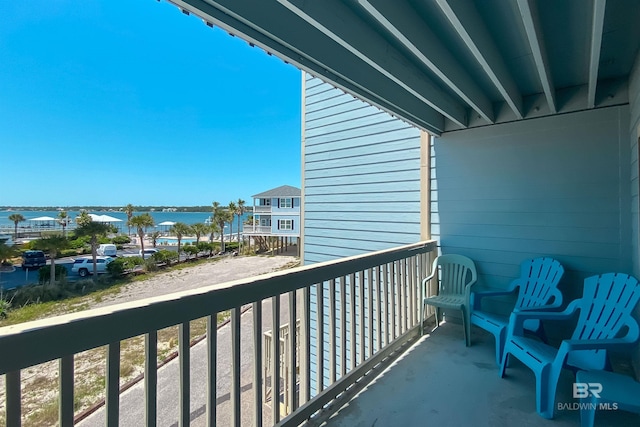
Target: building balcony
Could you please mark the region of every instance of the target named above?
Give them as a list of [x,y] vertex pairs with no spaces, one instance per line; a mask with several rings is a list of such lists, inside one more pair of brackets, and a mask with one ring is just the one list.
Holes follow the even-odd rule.
[[269,213],[272,211],[272,207],[270,206],[254,206],[254,213]]
[[[0,374],[5,375],[6,412],[0,416],[8,426],[20,426],[23,420],[21,381],[24,371],[51,360],[58,360],[59,425],[66,426],[78,421],[84,426],[103,425],[298,425],[310,419],[330,425],[423,425],[431,419],[434,425],[557,425],[577,425],[577,412],[561,412],[556,421],[546,422],[535,413],[535,387],[532,373],[513,362],[507,379],[498,378],[493,340],[474,329],[472,347],[465,348],[461,326],[449,323],[422,337],[419,322],[421,278],[425,277],[438,250],[434,240],[264,275],[248,279],[1,328],[0,347],[11,351],[0,351]],[[104,365],[106,405],[80,422],[74,410],[74,358],[79,352],[106,346]],[[122,394],[120,387],[121,341],[138,336],[144,336],[144,379]],[[157,368],[157,331],[178,325],[179,354],[174,361]],[[198,344],[189,343],[191,321],[207,318],[207,334]],[[227,325],[216,329],[217,314],[230,310],[231,318]],[[612,423],[633,420],[622,413],[605,414]],[[296,325],[294,334],[288,325]]]
[[267,234],[271,234],[272,228],[271,226],[261,226],[255,225],[257,226],[249,225],[244,225],[243,228],[242,233],[246,235],[253,234],[263,235]]

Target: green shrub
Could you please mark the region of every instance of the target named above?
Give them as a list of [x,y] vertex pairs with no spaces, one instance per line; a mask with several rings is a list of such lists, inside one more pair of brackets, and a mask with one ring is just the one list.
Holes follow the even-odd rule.
[[91,279],[83,279],[73,282],[72,286],[72,290],[76,292],[79,292],[83,294],[89,290],[90,290],[95,287],[95,282]]
[[122,245],[130,243],[131,241],[130,237],[125,235],[117,235],[119,236],[115,236],[112,240],[112,243],[118,245]]
[[23,243],[21,248],[23,251],[36,249],[35,248],[36,244],[36,240],[33,240]]
[[99,236],[98,239],[98,244],[108,244],[112,243],[110,238],[103,236]]
[[107,270],[109,274],[113,277],[117,277],[122,275],[125,273],[126,269],[125,265],[127,261],[126,260],[128,259],[124,258],[116,258],[115,260],[107,265]]
[[[38,280],[41,284],[50,282],[50,274],[51,266],[42,266],[38,271]],[[59,281],[65,279],[67,275],[67,270],[64,266],[56,265],[55,268],[55,279]]]
[[132,269],[136,266],[140,265],[144,265],[144,261],[145,262],[143,258],[139,256],[134,256],[136,257],[132,257],[120,258],[123,259],[124,267],[127,269]]
[[208,252],[210,256],[215,252],[219,252],[220,248],[220,243],[214,242],[199,242],[197,246],[200,251],[203,252]]
[[144,261],[144,265],[145,271],[150,272],[157,271],[159,268],[156,260],[152,257],[150,257]]
[[0,319],[4,319],[8,317],[8,312],[12,305],[12,300],[6,300],[4,296],[0,290]]
[[89,243],[90,238],[88,237],[82,236],[84,237],[80,237],[69,240],[69,248],[74,249],[80,249],[84,247],[89,244]]
[[225,242],[225,251],[237,250],[239,246],[238,242]]
[[72,257],[78,255],[78,250],[76,249],[64,249],[59,252],[59,256],[57,257]]
[[157,263],[165,263],[168,265],[178,260],[178,253],[170,250],[162,249],[152,255],[150,259]]
[[44,302],[62,299],[69,295],[62,285],[28,285],[17,289],[12,296],[12,302],[14,306],[23,306],[28,304]]
[[199,251],[199,250],[195,245],[187,244],[189,245],[184,245],[182,248],[182,252],[183,252],[191,256],[197,255]]

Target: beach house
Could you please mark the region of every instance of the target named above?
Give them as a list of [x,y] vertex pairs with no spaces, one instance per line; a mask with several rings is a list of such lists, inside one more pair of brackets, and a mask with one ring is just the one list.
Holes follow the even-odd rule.
[[253,200],[253,220],[251,224],[244,224],[242,235],[256,239],[262,238],[268,240],[270,245],[274,243],[277,250],[281,251],[293,243],[299,248],[301,221],[300,223],[301,190],[295,187],[284,185],[252,196]]
[[[552,256],[566,269],[560,286],[566,302],[581,296],[585,277],[612,271],[640,276],[639,176],[640,100],[640,3],[633,1],[577,0],[555,1],[442,0],[426,1],[400,0],[306,1],[174,0],[184,14],[192,14],[303,70],[302,188],[300,214],[303,266],[257,278],[0,329],[0,356],[0,374],[6,374],[7,425],[20,425],[20,371],[48,360],[60,359],[60,425],[73,423],[74,354],[107,345],[106,419],[117,425],[120,407],[119,385],[120,341],[135,336],[145,336],[145,418],[152,426],[159,412],[155,345],[158,329],[180,325],[178,423],[188,425],[193,414],[205,414],[212,426],[223,407],[229,416],[218,424],[298,425],[313,417],[315,425],[471,425],[579,425],[579,411],[573,409],[570,371],[558,393],[557,420],[547,422],[536,414],[535,380],[530,372],[514,361],[508,379],[500,379],[491,342],[478,330],[472,329],[472,347],[464,347],[454,313],[445,313],[446,326],[421,336],[421,284],[438,254],[462,253],[476,262],[480,287],[504,288],[518,273],[518,264],[527,257]],[[216,371],[219,344],[213,320],[206,339],[206,375],[190,371],[189,321],[230,310],[230,370]],[[629,376],[640,374],[640,348],[636,345],[617,352]],[[638,425],[638,418],[621,411],[601,411],[596,416],[607,425]],[[204,403],[193,412],[190,378],[206,378]],[[261,331],[266,324],[273,331],[290,330],[284,326],[299,324],[298,333],[276,334],[265,349]],[[241,310],[251,305],[253,328],[240,328],[250,317]],[[215,393],[219,375],[229,390]],[[563,332],[563,324],[552,324],[551,335]],[[264,384],[280,392],[265,398]],[[509,305],[503,300],[494,307],[497,313]]]

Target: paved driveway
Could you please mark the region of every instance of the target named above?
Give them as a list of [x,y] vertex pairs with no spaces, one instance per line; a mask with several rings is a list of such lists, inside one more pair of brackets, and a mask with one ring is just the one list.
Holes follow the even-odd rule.
[[[253,312],[250,308],[241,317],[241,401],[242,425],[253,425]],[[223,426],[231,424],[230,401],[231,370],[231,336],[230,323],[218,329],[217,380],[217,425]],[[179,406],[179,369],[177,358],[158,370],[158,426],[178,426]],[[206,341],[203,341],[192,347],[190,360],[191,364],[191,401],[190,406],[192,426],[205,426],[206,379],[207,366]],[[141,426],[144,422],[144,382],[142,381],[120,395],[120,426]],[[105,412],[102,408],[77,425],[85,427],[105,425]],[[271,299],[262,302],[263,318],[262,333],[271,329]],[[288,323],[288,297],[282,295],[280,324]],[[271,424],[271,409],[264,405],[263,417],[265,425]]]

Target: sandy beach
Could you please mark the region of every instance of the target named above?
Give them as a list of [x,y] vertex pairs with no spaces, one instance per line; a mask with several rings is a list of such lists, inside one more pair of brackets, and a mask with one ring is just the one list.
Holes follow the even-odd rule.
[[275,271],[293,263],[298,263],[298,258],[291,256],[250,256],[248,257],[226,257],[216,262],[203,263],[187,268],[159,273],[149,278],[126,285],[119,293],[91,306],[91,308],[126,302],[177,292],[254,276]]

